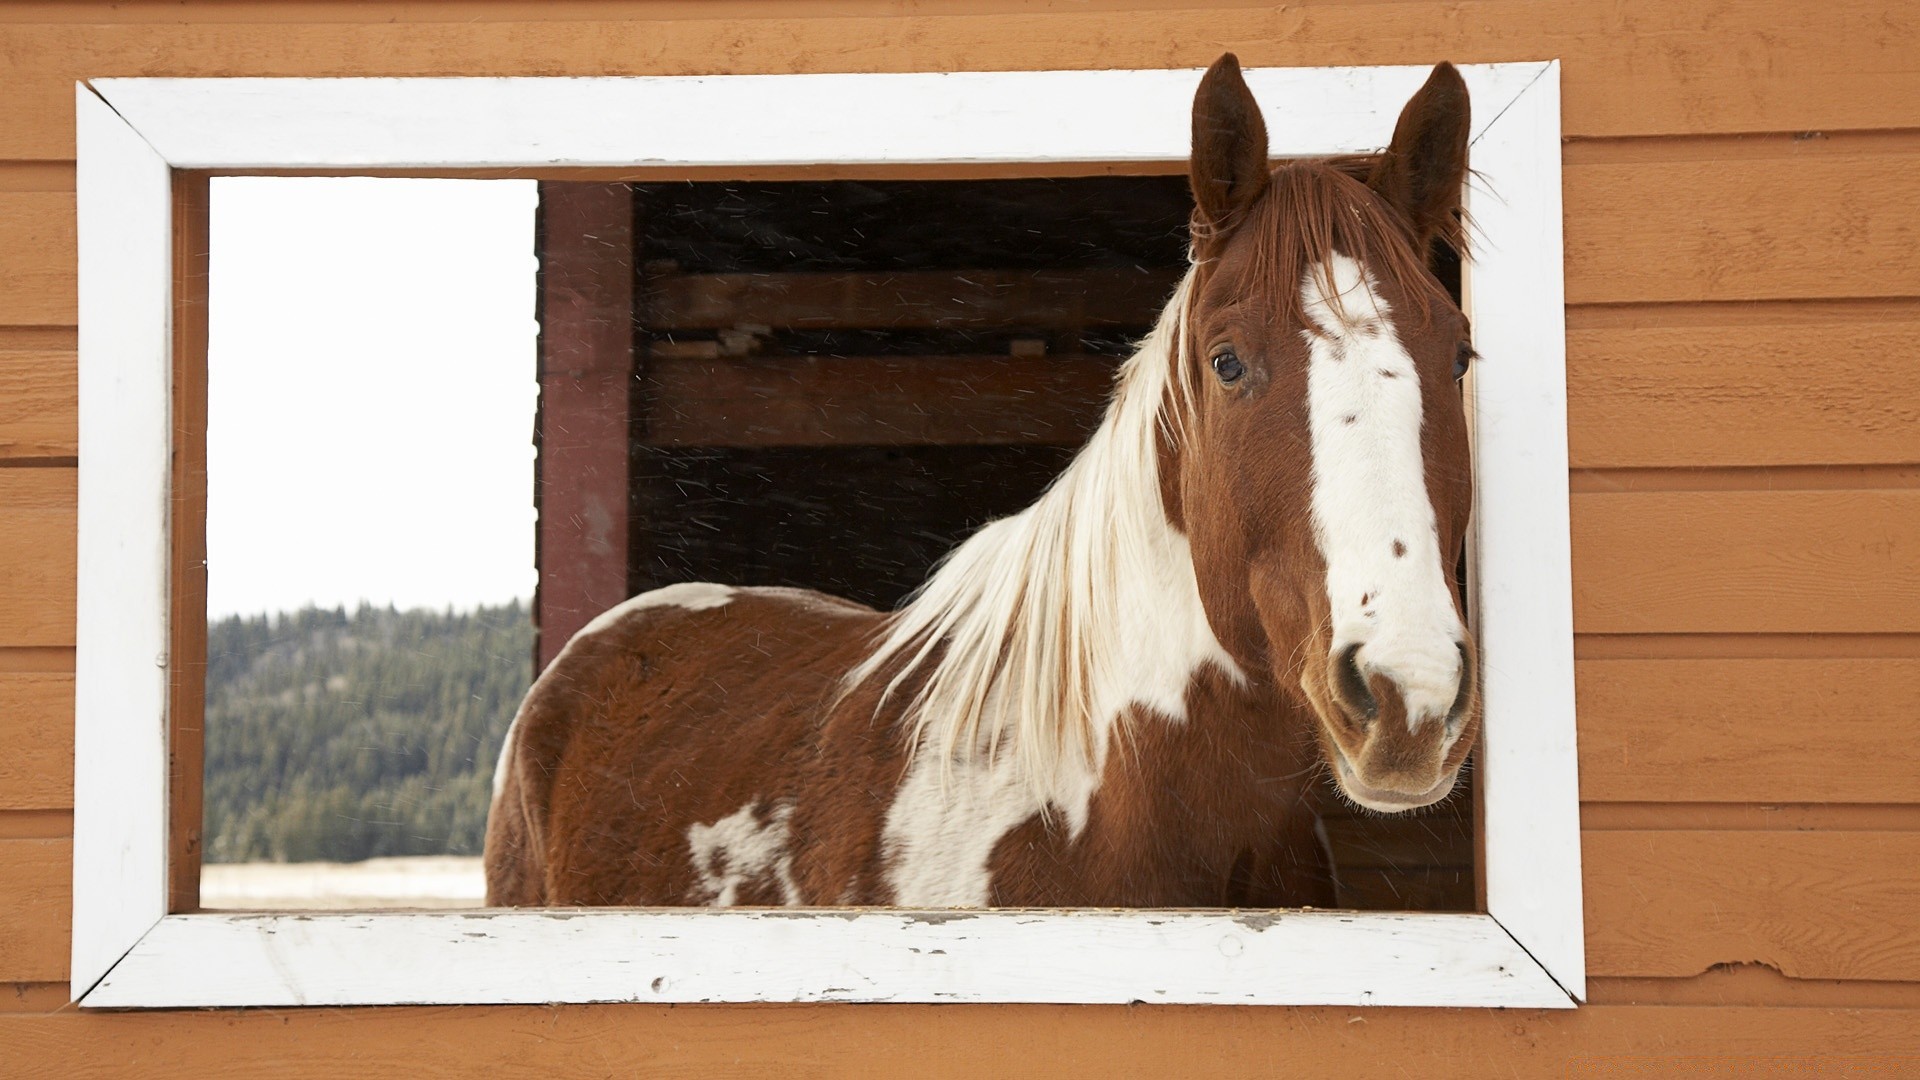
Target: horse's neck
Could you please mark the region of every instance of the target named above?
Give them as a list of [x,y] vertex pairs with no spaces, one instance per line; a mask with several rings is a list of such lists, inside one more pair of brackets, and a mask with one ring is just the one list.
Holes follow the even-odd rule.
[[1130,717],[1137,723],[1183,723],[1187,720],[1189,688],[1209,665],[1232,682],[1244,682],[1241,671],[1217,640],[1202,605],[1188,539],[1168,523],[1156,500],[1153,517],[1133,520],[1138,533],[1125,542],[1150,553],[1125,580],[1114,582],[1117,593],[1110,610],[1111,620],[1102,629],[1108,647],[1100,651],[1093,674],[1092,712],[1098,728],[1110,736],[1114,725]]
[[1218,641],[1202,604],[1190,542],[1171,522],[1162,501],[1158,467],[1158,417],[1165,384],[1131,371],[1103,424],[1069,468],[1035,505],[980,532],[956,553],[956,569],[989,565],[1002,574],[1026,575],[1015,591],[1028,598],[1049,597],[1075,613],[1070,631],[1078,647],[1059,655],[1080,657],[1084,667],[1072,672],[1004,663],[998,676],[1010,689],[996,698],[1003,705],[1020,699],[1019,679],[1070,679],[1077,674],[1084,685],[1086,735],[1058,757],[1020,753],[1020,743],[1039,734],[1022,728],[1009,712],[987,718],[988,740],[974,742],[977,751],[996,741],[1017,751],[999,758],[1010,767],[1027,771],[1038,759],[1049,767],[1049,775],[1027,773],[1020,780],[1077,826],[1084,818],[1087,801],[1104,781],[1109,755],[1139,727],[1180,726],[1188,722],[1190,688],[1203,676],[1229,689],[1247,687],[1245,676]]

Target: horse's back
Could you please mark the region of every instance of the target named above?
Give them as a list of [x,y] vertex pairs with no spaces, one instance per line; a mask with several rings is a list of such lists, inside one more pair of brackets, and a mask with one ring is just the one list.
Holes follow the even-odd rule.
[[883,616],[860,605],[806,590],[686,583],[643,593],[602,614],[578,633],[535,681],[512,724],[497,768],[486,843],[488,903],[499,905],[578,904],[799,903],[786,852],[793,791],[803,767],[820,759],[819,731],[844,674],[857,662]]

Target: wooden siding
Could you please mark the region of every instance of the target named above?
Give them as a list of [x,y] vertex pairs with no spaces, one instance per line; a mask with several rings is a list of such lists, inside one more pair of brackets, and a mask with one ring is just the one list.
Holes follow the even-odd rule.
[[1568,344],[1571,462],[1575,468],[1673,468],[1920,463],[1920,363],[1920,305],[1899,301],[1887,304],[1633,305],[1616,308],[1577,308],[1570,312]]
[[75,555],[77,511],[77,473],[72,467],[24,468],[0,468],[0,641],[12,646],[70,646],[74,643]]
[[[1007,0],[929,0],[904,15],[880,0],[388,4],[128,3],[106,10],[68,0],[0,10],[0,92],[12,107],[0,133],[0,747],[0,1038],[8,1071],[31,1075],[457,1076],[506,1067],[560,1077],[643,1071],[720,1075],[1249,1074],[1472,1076],[1625,1075],[1682,1055],[1696,1074],[1920,1072],[1920,756],[1911,709],[1920,681],[1920,286],[1920,24],[1899,0],[1333,1],[1303,5],[1097,0],[1064,12]],[[976,1007],[583,1007],[78,1015],[63,1006],[68,922],[75,450],[72,81],[95,76],[559,74],[926,70],[1202,65],[1224,47],[1252,65],[1563,59],[1579,714],[1592,1005],[1570,1014],[1325,1009]]]
[[1752,658],[1585,659],[1577,662],[1580,770],[1583,800],[1628,802],[1920,804],[1920,724],[1913,722],[1915,692],[1920,689],[1920,658],[1782,659]]
[[41,459],[78,456],[76,354],[73,350],[29,350],[0,352],[0,462],[21,463]]
[[58,981],[67,978],[68,956],[66,941],[71,916],[71,841],[63,838],[0,839],[0,910],[6,910],[8,918],[0,922],[0,969],[5,971],[9,981],[28,982]]
[[65,662],[68,671],[0,671],[0,748],[0,811],[70,809],[73,795],[73,746],[74,681],[70,654],[52,658],[44,666]]

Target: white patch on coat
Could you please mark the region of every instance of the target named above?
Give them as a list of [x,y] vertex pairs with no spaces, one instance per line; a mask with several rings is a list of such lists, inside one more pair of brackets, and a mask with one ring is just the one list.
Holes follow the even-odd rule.
[[700,611],[719,607],[731,602],[737,590],[729,586],[703,582],[684,582],[661,587],[632,597],[596,616],[576,636],[594,634],[610,627],[634,613],[652,608],[671,606],[691,611]]
[[498,802],[504,790],[507,777],[513,758],[519,715],[517,711],[505,735],[497,760],[496,767],[492,782],[492,792],[489,815],[491,817],[493,808]]
[[[953,762],[943,770],[936,749],[925,746],[916,756],[890,807],[883,832],[884,867],[894,904],[909,907],[984,907],[990,903],[991,879],[989,860],[1003,836],[1042,810],[1013,756],[1003,752],[992,762],[971,758]],[[1084,821],[1085,803],[1074,808]]]
[[1085,448],[1033,507],[985,527],[958,548],[895,620],[878,650],[848,678],[855,685],[895,659],[927,679],[903,718],[914,750],[908,771],[889,808],[883,832],[883,860],[894,903],[910,906],[984,906],[992,890],[988,860],[1004,834],[1038,814],[1058,815],[1074,838],[1084,829],[1116,729],[1135,710],[1166,723],[1185,721],[1185,693],[1199,669],[1210,664],[1237,681],[1245,678],[1216,638],[1202,606],[1188,540],[1170,525],[1161,499],[1157,451],[1163,407],[1171,392],[1188,284],[1183,282],[1154,331],[1122,370],[1115,400]]
[[777,804],[763,823],[759,811],[760,801],[753,800],[734,813],[709,825],[696,823],[686,831],[692,865],[706,894],[692,897],[695,902],[724,907],[734,905],[742,887],[770,877],[779,890],[783,905],[793,906],[801,903],[800,893],[792,874],[789,825],[793,807],[789,804]]
[[1326,563],[1334,655],[1358,643],[1356,660],[1363,675],[1380,674],[1396,683],[1406,703],[1409,727],[1446,716],[1455,701],[1462,672],[1458,643],[1464,636],[1447,584],[1421,450],[1422,402],[1418,371],[1395,331],[1387,302],[1378,296],[1373,280],[1350,257],[1336,255],[1327,266],[1309,271],[1301,287],[1305,310],[1320,332],[1303,331],[1310,355],[1308,386],[1314,487],[1312,501],[1316,540]]
[[782,586],[753,586],[736,591],[747,593],[748,597],[778,600],[803,609],[810,613],[843,617],[874,614],[873,609],[847,599],[810,589]]

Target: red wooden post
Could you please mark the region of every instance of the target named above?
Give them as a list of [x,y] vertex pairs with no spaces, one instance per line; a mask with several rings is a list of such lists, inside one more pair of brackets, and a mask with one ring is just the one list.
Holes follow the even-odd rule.
[[539,358],[540,403],[536,425],[536,561],[539,577],[534,606],[537,669],[543,669],[578,630],[599,613],[627,597],[630,395],[634,374],[633,195],[628,184],[542,182],[538,223],[540,332]]

